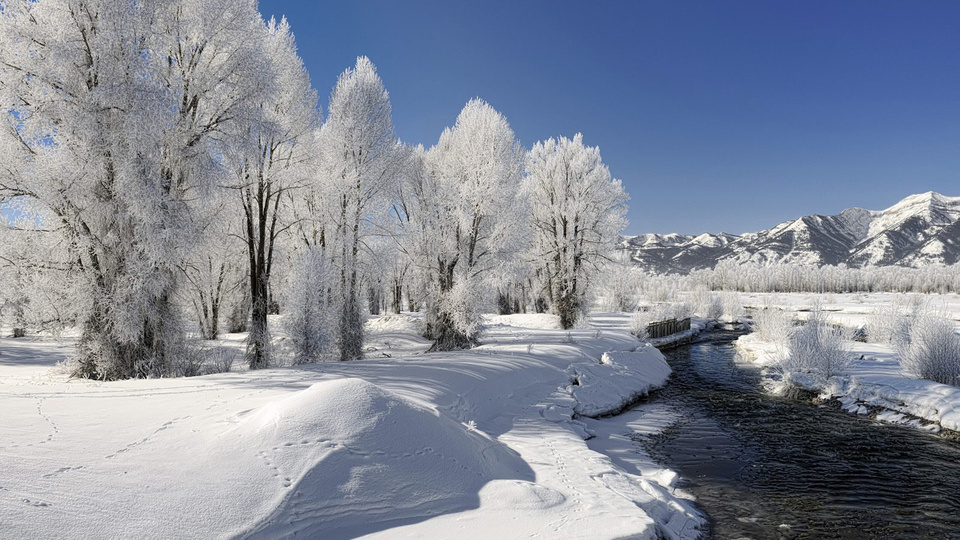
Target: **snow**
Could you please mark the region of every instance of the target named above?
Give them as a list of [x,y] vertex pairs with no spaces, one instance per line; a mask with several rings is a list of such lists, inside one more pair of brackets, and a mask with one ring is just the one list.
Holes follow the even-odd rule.
[[[769,372],[768,384],[771,391],[781,392],[790,384],[818,391],[822,399],[837,398],[846,411],[861,414],[873,414],[879,420],[907,424],[933,431],[947,430],[960,431],[960,388],[925,380],[914,379],[903,374],[898,357],[889,345],[848,341],[849,353],[856,358],[846,372],[829,380],[824,384],[805,379],[798,374],[775,375],[775,369]],[[858,294],[854,295],[827,295],[818,297],[824,301],[828,321],[852,328],[862,327],[874,309],[904,296],[895,294]],[[809,307],[817,295],[793,294],[767,295],[745,295],[745,301],[758,305],[772,302],[774,306],[794,312],[801,319],[808,315]],[[778,356],[783,353],[782,347],[774,343],[761,341],[753,334],[739,337],[737,345],[753,361],[765,366],[773,366]],[[960,296],[952,295],[925,295],[935,305],[941,305],[956,320],[960,315]]]
[[671,371],[662,354],[650,344],[646,344],[638,351],[613,351],[603,353],[599,363],[591,362],[573,363],[566,371],[576,383],[570,388],[575,401],[574,412],[582,416],[594,417],[618,413],[641,397],[647,395],[651,389],[661,387],[666,383]]
[[[367,360],[172,379],[132,380],[108,383],[70,379],[54,365],[70,352],[71,341],[0,339],[0,407],[4,412],[0,452],[5,466],[0,473],[0,527],[3,536],[27,538],[128,537],[151,538],[284,537],[490,537],[495,535],[579,538],[693,538],[703,523],[687,496],[675,489],[675,474],[659,467],[634,444],[611,431],[617,424],[585,417],[612,413],[665,382],[670,372],[658,350],[637,341],[611,318],[568,332],[554,329],[556,320],[544,315],[489,316],[483,346],[467,351],[423,354],[429,343],[418,336],[418,317],[389,314],[368,323]],[[665,420],[633,409],[627,413],[632,430],[651,432]]]
[[925,193],[910,195],[889,208],[875,213],[875,219],[870,223],[869,236],[874,236],[897,227],[909,219],[918,216],[930,221],[939,221],[933,210],[941,211],[948,215],[954,220],[960,218],[960,197],[948,197],[931,191]]

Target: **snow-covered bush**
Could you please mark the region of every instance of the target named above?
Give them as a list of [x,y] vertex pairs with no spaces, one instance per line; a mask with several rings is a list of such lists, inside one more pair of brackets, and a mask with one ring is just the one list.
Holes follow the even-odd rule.
[[640,286],[643,280],[643,274],[639,269],[632,267],[628,259],[609,264],[604,270],[597,293],[603,300],[602,308],[609,311],[631,312],[636,310],[639,302]]
[[759,339],[766,342],[781,343],[786,343],[789,338],[790,333],[794,326],[794,321],[792,315],[773,306],[764,306],[753,313],[753,332]]
[[638,311],[632,315],[630,323],[630,332],[639,339],[643,341],[649,337],[649,332],[648,327],[651,321],[649,312],[643,311]]
[[693,308],[688,302],[675,302],[667,305],[662,312],[662,317],[657,320],[679,319],[680,320],[693,316]]
[[695,294],[693,299],[694,313],[699,316],[710,319],[720,319],[724,313],[724,305],[720,296],[714,293],[709,293],[704,289],[700,289]]
[[789,352],[781,356],[778,368],[787,373],[813,375],[820,383],[832,376],[840,374],[849,366],[852,358],[845,344],[845,333],[843,329],[829,324],[823,312],[817,309],[803,326],[795,327],[789,334],[788,346]]
[[285,297],[285,314],[282,320],[282,325],[290,341],[290,360],[293,365],[322,361],[331,356],[335,348],[333,329],[334,318],[330,313],[332,309],[328,293],[334,282],[332,269],[319,248],[310,248],[301,255],[289,280]]
[[467,339],[468,343],[447,342],[441,334],[436,337],[436,342],[431,350],[449,350],[478,344],[482,326],[482,307],[484,307],[484,297],[482,288],[470,280],[464,280],[454,284],[452,288],[439,298],[438,307],[441,317],[446,317],[444,324],[458,335]]
[[205,374],[228,373],[232,370],[232,367],[238,353],[234,350],[223,348],[219,348],[213,354],[212,361],[205,366]]
[[724,292],[720,294],[721,310],[721,316],[712,318],[722,318],[727,321],[731,322],[735,322],[742,316],[744,312],[742,300],[739,294],[735,292]]
[[877,307],[868,318],[866,326],[866,334],[868,342],[873,343],[891,343],[894,339],[897,333],[902,330],[907,321],[906,320],[907,315],[899,305],[895,304],[887,304]]
[[177,348],[177,353],[173,355],[170,364],[170,375],[177,377],[192,377],[204,374],[205,352],[201,346],[188,346],[184,345]]
[[901,366],[905,373],[918,378],[956,386],[960,386],[960,337],[956,332],[956,324],[938,312],[926,311],[910,319],[908,324],[902,325],[900,333],[894,334],[895,347],[901,359]]

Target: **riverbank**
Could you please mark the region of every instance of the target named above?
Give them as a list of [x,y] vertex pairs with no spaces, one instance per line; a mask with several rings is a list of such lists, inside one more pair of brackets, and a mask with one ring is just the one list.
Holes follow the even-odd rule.
[[670,372],[660,352],[614,326],[561,331],[548,315],[489,317],[483,345],[469,351],[423,354],[430,344],[418,337],[414,317],[387,315],[368,324],[368,360],[221,374],[183,379],[121,381],[112,383],[70,379],[52,367],[69,353],[69,346],[48,339],[0,340],[0,406],[4,412],[4,435],[0,445],[0,536],[56,538],[95,537],[179,538],[313,536],[328,538],[417,536],[432,537],[696,538],[704,520],[683,495],[674,490],[672,473],[652,464],[641,469],[602,452],[588,417],[610,414],[665,383]]
[[960,435],[960,388],[905,376],[902,371],[899,358],[892,350],[890,346],[852,341],[845,342],[848,352],[854,359],[846,371],[825,381],[818,381],[802,374],[782,372],[775,366],[786,351],[778,344],[760,340],[754,333],[738,338],[736,347],[754,362],[764,367],[765,385],[769,391],[779,394],[788,393],[793,387],[808,391],[819,401],[837,400],[843,410],[885,422],[909,425],[920,429],[953,437]]

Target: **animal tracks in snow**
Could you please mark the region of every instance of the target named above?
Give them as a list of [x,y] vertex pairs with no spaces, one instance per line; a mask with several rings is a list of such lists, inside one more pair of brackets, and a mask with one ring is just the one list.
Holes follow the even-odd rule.
[[80,470],[86,468],[80,464],[79,466],[66,467],[62,467],[51,473],[44,474],[42,477],[45,478],[52,478],[71,471]]
[[178,417],[166,422],[163,424],[153,432],[140,440],[127,444],[125,447],[120,449],[104,457],[107,459],[112,459],[137,447],[149,441],[159,433],[169,428],[178,422],[190,418],[190,416],[181,416],[183,417]]

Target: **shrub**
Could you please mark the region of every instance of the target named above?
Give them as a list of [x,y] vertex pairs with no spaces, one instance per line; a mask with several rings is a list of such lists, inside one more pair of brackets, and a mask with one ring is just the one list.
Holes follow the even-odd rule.
[[720,297],[721,307],[721,317],[712,317],[718,319],[722,317],[725,321],[736,322],[744,313],[742,300],[739,294],[735,292],[723,292]]
[[639,311],[633,314],[630,323],[630,332],[639,339],[643,341],[649,338],[648,326],[651,321],[649,312]]
[[912,322],[928,311],[926,303],[917,296],[908,301],[900,300],[896,302],[878,307],[870,316],[867,321],[866,328],[867,340],[872,343],[893,344],[903,339],[909,331]]
[[719,295],[712,294],[707,297],[704,306],[697,312],[702,316],[709,319],[720,319],[724,314],[724,304]]
[[901,366],[904,372],[911,376],[960,387],[960,336],[956,335],[955,324],[940,313],[924,312],[909,320],[908,328],[895,337],[895,347],[901,359]]
[[785,372],[811,374],[821,382],[832,376],[840,374],[848,367],[852,359],[844,343],[846,337],[843,329],[828,324],[822,311],[816,310],[803,326],[793,328],[789,333],[789,354],[782,356],[779,367]]
[[328,293],[332,279],[330,265],[319,249],[310,249],[301,255],[287,288],[286,295],[287,312],[284,317],[282,325],[291,340],[291,361],[294,365],[321,361],[334,354],[335,344],[333,337],[333,318],[329,315],[332,307]]
[[795,325],[794,320],[791,314],[772,306],[766,306],[757,310],[753,315],[753,331],[760,340],[770,342],[786,344],[789,338],[791,331]]

